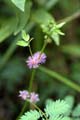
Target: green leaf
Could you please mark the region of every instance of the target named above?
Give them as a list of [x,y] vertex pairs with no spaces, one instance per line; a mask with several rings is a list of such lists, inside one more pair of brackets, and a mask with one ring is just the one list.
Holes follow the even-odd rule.
[[66,23],[64,22],[60,22],[62,23],[57,24],[57,28],[59,28],[63,27]]
[[30,37],[28,33],[27,35],[26,33],[23,29],[22,31],[22,36],[23,40],[28,41],[29,41]]
[[55,32],[53,32],[53,34],[51,36],[54,41],[55,41],[56,45],[59,45],[60,43],[59,35]]
[[38,10],[33,12],[32,15],[32,20],[40,25],[46,25],[47,26],[50,22],[51,20],[54,24],[55,22],[54,18],[45,10],[43,9],[38,9]]
[[60,30],[59,30],[56,32],[60,35],[66,35]]
[[24,47],[28,46],[30,44],[25,42],[26,41],[21,40],[17,42],[17,45]]
[[0,42],[2,42],[7,38],[14,32],[16,23],[16,18],[8,18],[10,19],[3,18],[5,19],[0,19],[0,27],[1,25],[0,30]]
[[71,117],[67,117],[63,116],[65,117],[61,116],[57,116],[53,117],[53,116],[48,120],[73,120],[69,118]]
[[73,117],[80,117],[80,104],[78,104],[75,108],[72,113]]
[[30,16],[31,5],[32,5],[31,1],[28,0],[25,5],[25,10],[26,11],[22,12],[18,10],[15,11],[15,12],[17,16],[16,15],[17,19],[17,25],[14,33],[15,35],[19,33],[19,32],[25,28],[26,25],[27,27],[27,23]]
[[16,6],[18,8],[22,11],[24,11],[25,7],[25,4],[26,0],[11,0]]
[[69,95],[64,98],[64,99],[70,107],[70,109],[68,110],[68,114],[69,116],[74,105],[74,97],[70,95]]
[[63,100],[59,101],[61,100],[57,100],[56,102],[52,101],[54,102],[47,102],[50,103],[46,105],[45,111],[47,115],[48,117],[48,115],[53,117],[54,115],[54,117],[58,115],[66,115],[66,113],[67,113],[69,109],[69,105]]
[[60,120],[73,120],[69,117],[64,117]]
[[32,16],[32,20],[39,24],[42,29],[44,33],[48,35],[48,37],[53,39],[56,45],[59,45],[60,43],[59,35],[62,35],[65,34],[60,31],[58,27],[60,27],[63,26],[64,23],[59,24],[59,25],[57,28],[57,26],[55,21],[53,17],[46,11],[42,9],[38,9],[40,10],[35,11]]
[[40,117],[40,113],[38,111],[34,110],[33,111],[31,110],[30,112],[26,112],[19,120],[38,120]]

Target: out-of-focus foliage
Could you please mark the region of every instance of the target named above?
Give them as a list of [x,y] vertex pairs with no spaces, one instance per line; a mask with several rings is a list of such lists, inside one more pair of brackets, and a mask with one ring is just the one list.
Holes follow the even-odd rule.
[[0,21],[0,26],[1,24],[0,31],[0,44],[2,42],[13,33],[15,29],[15,25],[14,25],[16,21],[16,19],[12,18],[7,18],[9,19],[3,18],[5,19],[1,18]]
[[[27,66],[25,62],[29,54],[28,48],[21,48],[20,46],[16,46],[17,41],[24,40],[25,35],[21,36],[21,31],[24,30],[28,33],[31,34],[29,35],[35,39],[31,41],[31,47],[33,52],[41,50],[44,41],[44,37],[46,34],[48,38],[52,40],[51,44],[48,44],[47,48],[45,51],[47,55],[47,61],[45,65],[47,67],[53,71],[55,71],[64,76],[68,78],[73,82],[79,85],[80,85],[80,31],[80,16],[79,18],[80,12],[80,0],[0,0],[0,99],[0,119],[3,120],[14,120],[21,110],[22,105],[19,98],[18,97],[18,91],[21,89],[25,89],[28,87],[30,78],[31,71],[27,68]],[[67,95],[71,95],[75,97],[76,99],[75,104],[73,107],[74,102],[74,98],[69,97],[68,102],[69,103],[70,102],[71,109],[73,109],[73,111],[72,115],[75,116],[73,120],[77,120],[79,119],[75,117],[79,115],[79,113],[80,105],[77,105],[78,101],[80,101],[80,94],[76,91],[70,87],[65,84],[62,83],[55,78],[53,78],[49,76],[43,72],[39,70],[37,70],[34,81],[33,85],[33,89],[34,91],[38,91],[40,95],[40,101],[39,105],[43,106],[44,101],[49,98],[55,99],[62,98]],[[73,14],[76,14],[77,18],[69,23],[65,21],[68,21],[72,18]],[[64,18],[69,16],[68,20]],[[65,33],[64,36],[60,36],[64,33]],[[65,22],[64,26],[61,25]]]
[[17,0],[11,0],[18,8],[24,12],[25,6],[25,4],[26,0],[19,0],[21,1]]
[[10,91],[9,92],[14,90],[16,86],[16,84],[20,83],[20,82],[23,78],[23,77],[26,73],[27,71],[24,63],[23,65],[22,62],[21,58],[18,57],[18,59],[15,55],[15,58],[11,59],[13,60],[11,61],[8,63],[7,63],[6,67],[1,74],[1,78],[2,80],[0,82],[0,86],[1,86],[5,85],[6,82],[6,90]]

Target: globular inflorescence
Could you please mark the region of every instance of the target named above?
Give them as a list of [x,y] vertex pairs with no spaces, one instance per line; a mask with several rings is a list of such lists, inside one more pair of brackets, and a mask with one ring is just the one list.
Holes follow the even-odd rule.
[[38,68],[40,64],[42,64],[46,62],[46,57],[47,57],[45,53],[37,52],[35,53],[31,56],[29,56],[26,62],[28,66],[30,69],[34,68]]
[[26,90],[22,90],[24,91],[19,91],[19,97],[21,97],[21,99],[30,101],[31,103],[35,103],[39,101],[40,99],[39,100],[39,95],[34,92],[31,92],[31,93]]

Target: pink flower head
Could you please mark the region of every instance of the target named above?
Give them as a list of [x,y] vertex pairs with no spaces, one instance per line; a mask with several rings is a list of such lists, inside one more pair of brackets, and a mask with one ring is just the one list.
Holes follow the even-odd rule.
[[34,55],[35,58],[36,56],[36,60],[37,59],[39,64],[45,63],[46,61],[46,57],[45,53],[36,52]]
[[46,57],[45,53],[36,52],[36,53],[32,55],[34,56],[29,56],[27,61],[26,61],[28,66],[30,69],[33,68],[38,68],[40,64],[41,64],[45,63],[46,59]]
[[30,96],[28,91],[24,90],[23,91],[19,91],[19,97],[20,97],[24,100],[28,99],[29,97]]
[[39,95],[33,92],[30,94],[30,102],[31,102],[35,103],[39,101]]
[[32,68],[36,68],[40,65],[38,65],[38,60],[37,62],[36,57],[32,56],[29,56],[27,61],[26,61],[28,66],[30,69]]

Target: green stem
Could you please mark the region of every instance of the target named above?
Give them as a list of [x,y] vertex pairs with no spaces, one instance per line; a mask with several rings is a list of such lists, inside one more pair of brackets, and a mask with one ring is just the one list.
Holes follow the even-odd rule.
[[59,21],[58,22],[58,23],[65,22],[66,23],[70,22],[75,19],[79,17],[80,15],[80,10],[79,10],[73,14],[72,15],[65,18]]
[[32,103],[28,100],[26,100],[26,104],[27,102],[32,104],[39,112],[40,110],[40,112],[46,119],[47,120],[48,120],[46,115],[45,114],[36,104]]
[[[32,73],[29,85],[29,92],[31,92],[33,83],[34,75],[35,77],[35,71],[37,70],[33,69],[32,72]],[[18,120],[19,117],[20,119],[20,117],[24,112],[27,106],[27,101],[25,101],[25,102],[24,106],[23,106],[21,111],[19,115],[16,120]],[[41,50],[41,54],[43,52],[46,47],[47,43],[47,41],[45,41]],[[29,45],[29,50],[32,57],[32,51],[30,46]]]
[[29,44],[29,49],[31,56],[33,55],[32,52],[30,45]]
[[[29,92],[31,92],[33,83],[33,81],[35,74],[36,70],[34,69],[33,68],[32,73],[29,85]],[[19,120],[17,119],[21,117],[21,116],[24,112],[27,106],[27,101],[25,101],[25,104],[24,104],[20,113],[16,120]],[[45,41],[41,50],[41,54],[43,52],[47,44],[47,41]],[[29,50],[32,57],[32,53],[31,48],[29,45]]]
[[23,114],[25,109],[26,109],[27,103],[25,100],[24,106],[22,108],[20,113],[16,119],[17,120],[19,120],[22,115]]
[[[33,68],[32,73],[29,85],[29,92],[31,92],[33,83],[34,78],[36,70],[35,72],[35,68],[34,70]],[[22,115],[26,109],[27,105],[28,105],[26,100],[23,106],[21,111],[16,120],[18,120]]]
[[80,92],[80,86],[73,82],[70,82],[72,81],[68,79],[55,72],[44,67],[39,67],[40,70],[45,73],[52,77],[57,79],[59,81],[63,83],[72,88],[78,92]]
[[47,120],[48,120],[46,115],[36,104],[32,103],[31,103],[39,112],[40,110],[40,112],[46,119]]
[[43,46],[41,50],[41,53],[43,53],[43,52],[46,47],[48,43],[47,40],[45,40]]
[[29,92],[31,92],[33,83],[34,78],[36,70],[34,69],[33,68],[32,73],[29,85]]

